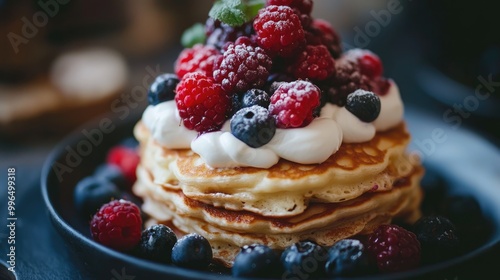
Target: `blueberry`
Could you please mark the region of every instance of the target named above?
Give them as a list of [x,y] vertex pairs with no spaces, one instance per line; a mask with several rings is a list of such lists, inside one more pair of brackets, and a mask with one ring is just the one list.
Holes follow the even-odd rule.
[[148,93],[148,100],[151,105],[156,105],[163,102],[175,99],[175,91],[176,87],[179,82],[178,77],[174,74],[167,73],[157,76],[155,80],[150,87]]
[[381,104],[380,99],[377,95],[372,92],[359,89],[352,93],[347,96],[346,109],[357,117],[364,122],[371,122],[375,120],[379,116],[381,108]]
[[255,105],[250,107],[241,109],[232,117],[230,122],[231,128],[231,133],[250,147],[257,148],[266,144],[272,139],[276,131],[275,119],[269,114],[268,110],[258,105]]
[[104,204],[116,198],[119,198],[121,194],[117,186],[112,182],[91,176],[89,176],[78,182],[74,191],[74,204],[77,211],[85,218],[90,220],[91,216]]
[[250,107],[254,105],[258,105],[264,108],[268,108],[268,107],[270,103],[270,97],[266,91],[258,89],[251,89],[244,93],[242,98],[241,103],[242,108],[246,107]]
[[117,186],[119,189],[124,190],[128,190],[131,186],[130,182],[127,179],[124,175],[120,168],[119,169],[116,165],[108,164],[104,163],[104,164],[99,165],[94,172],[93,176],[98,179],[109,181]]
[[170,263],[171,261],[172,249],[177,240],[175,233],[168,227],[164,225],[159,224],[153,225],[143,231],[141,235],[141,239],[139,244],[137,248],[137,255],[139,257],[157,262],[166,263]]
[[328,259],[326,263],[325,268],[327,275],[332,277],[343,276],[356,276],[369,274],[374,270],[369,264],[369,258],[363,244],[359,240],[353,239],[344,239],[333,245],[328,251]]
[[124,139],[117,145],[119,145],[124,146],[129,148],[136,149],[138,147],[139,143],[135,137],[129,137]]
[[414,224],[413,231],[417,237],[421,245],[422,255],[422,261],[425,263],[434,263],[454,257],[460,252],[460,243],[456,228],[452,222],[444,216],[432,215],[430,216],[425,216],[421,218]]
[[175,244],[172,249],[172,260],[173,264],[183,267],[192,268],[205,268],[211,263],[213,256],[211,247],[207,239],[200,235],[195,233],[182,236]]
[[232,269],[232,275],[235,277],[263,277],[272,276],[278,272],[279,272],[281,265],[278,254],[267,246],[260,244],[244,245],[234,260],[234,263]]
[[291,278],[295,278],[304,279],[312,277],[319,277],[323,275],[328,254],[324,248],[310,241],[301,241],[286,248],[281,255],[281,262],[285,271],[284,277],[288,279]]

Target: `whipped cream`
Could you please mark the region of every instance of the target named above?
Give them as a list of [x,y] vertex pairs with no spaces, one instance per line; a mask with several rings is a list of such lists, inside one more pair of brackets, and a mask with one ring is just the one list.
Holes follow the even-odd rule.
[[310,164],[321,163],[327,159],[339,149],[342,143],[357,143],[369,141],[374,137],[377,131],[383,131],[395,126],[403,120],[404,108],[397,85],[391,81],[391,85],[387,95],[379,96],[381,101],[381,111],[379,117],[372,123],[363,122],[345,108],[329,103],[323,107],[319,117],[314,119],[308,126],[300,128],[277,129],[273,139],[268,143],[258,148],[252,148],[234,136],[230,131],[230,120],[226,121],[220,131],[202,134],[198,137],[196,132],[184,127],[180,118],[174,101],[163,102],[155,106],[151,105],[146,108],[142,118],[143,123],[151,132],[154,139],[161,145],[171,149],[185,149],[190,148],[202,158],[207,165],[216,168],[249,166],[260,168],[269,168],[278,162],[280,158],[303,164]]

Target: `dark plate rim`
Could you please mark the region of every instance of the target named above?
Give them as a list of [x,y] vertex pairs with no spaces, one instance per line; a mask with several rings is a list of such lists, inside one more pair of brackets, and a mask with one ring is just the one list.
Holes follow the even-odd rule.
[[[50,195],[49,190],[56,187],[51,184],[50,178],[52,178],[52,165],[64,154],[66,146],[74,147],[76,143],[82,139],[81,128],[94,128],[102,116],[94,120],[88,122],[79,128],[70,133],[50,152],[43,165],[41,175],[41,189],[44,202],[47,208],[52,222],[60,235],[67,234],[85,246],[123,262],[151,271],[170,276],[176,276],[187,279],[216,279],[220,280],[229,279],[237,279],[229,275],[213,274],[209,274],[205,271],[199,271],[168,265],[160,264],[138,258],[134,256],[111,249],[97,243],[85,236],[76,229],[71,226],[58,212],[55,208],[52,202],[54,198]],[[500,247],[500,221],[497,221],[492,236],[486,243],[472,251],[458,257],[442,262],[436,264],[428,265],[409,271],[387,274],[376,274],[376,275],[350,279],[376,280],[377,279],[406,279],[425,276],[431,273],[436,273],[455,268],[484,254],[496,247]],[[121,123],[117,125],[117,131],[125,126],[130,127],[135,121],[130,121],[126,123]]]

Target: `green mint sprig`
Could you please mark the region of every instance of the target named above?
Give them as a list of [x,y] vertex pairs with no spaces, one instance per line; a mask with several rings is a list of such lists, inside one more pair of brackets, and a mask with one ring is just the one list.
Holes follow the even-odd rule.
[[197,23],[192,26],[184,31],[181,38],[181,42],[182,46],[186,48],[190,48],[197,44],[202,44],[205,42],[206,38],[205,29],[204,25],[200,23]]
[[220,21],[225,23],[233,27],[240,26],[249,21],[256,16],[259,10],[265,6],[265,0],[216,0],[213,5],[209,13],[209,16]]

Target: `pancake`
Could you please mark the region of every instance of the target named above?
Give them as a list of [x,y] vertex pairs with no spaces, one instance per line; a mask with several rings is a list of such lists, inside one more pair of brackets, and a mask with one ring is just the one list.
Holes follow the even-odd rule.
[[341,239],[356,235],[368,234],[376,227],[383,223],[389,223],[394,219],[401,219],[410,224],[420,217],[419,207],[422,197],[422,192],[418,185],[423,173],[422,167],[414,167],[408,176],[397,179],[390,191],[368,192],[357,198],[345,202],[335,203],[314,202],[309,204],[306,211],[292,217],[267,217],[246,211],[233,211],[200,202],[187,197],[179,190],[175,190],[154,183],[152,175],[143,167],[138,168],[138,180],[134,187],[134,192],[144,198],[143,210],[152,217],[151,223],[166,223],[176,227],[180,233],[196,232],[206,237],[211,243],[217,259],[227,266],[231,266],[235,255],[244,244],[263,243],[275,249],[282,249],[298,241],[307,239],[312,240],[322,245],[330,245]]
[[367,192],[391,190],[394,181],[410,174],[414,165],[409,155],[404,152],[410,140],[410,136],[404,123],[386,132],[380,132],[370,141],[354,144],[342,144],[340,150],[323,163],[307,165],[295,163],[282,159],[275,165],[268,169],[244,167],[234,168],[211,168],[202,161],[199,156],[190,150],[172,150],[164,148],[155,141],[146,127],[139,121],[134,131],[136,137],[141,143],[142,164],[152,175],[156,184],[175,190],[181,190],[185,196],[215,206],[237,211],[244,210],[266,216],[293,216],[305,212],[310,202],[339,202],[354,199]]

